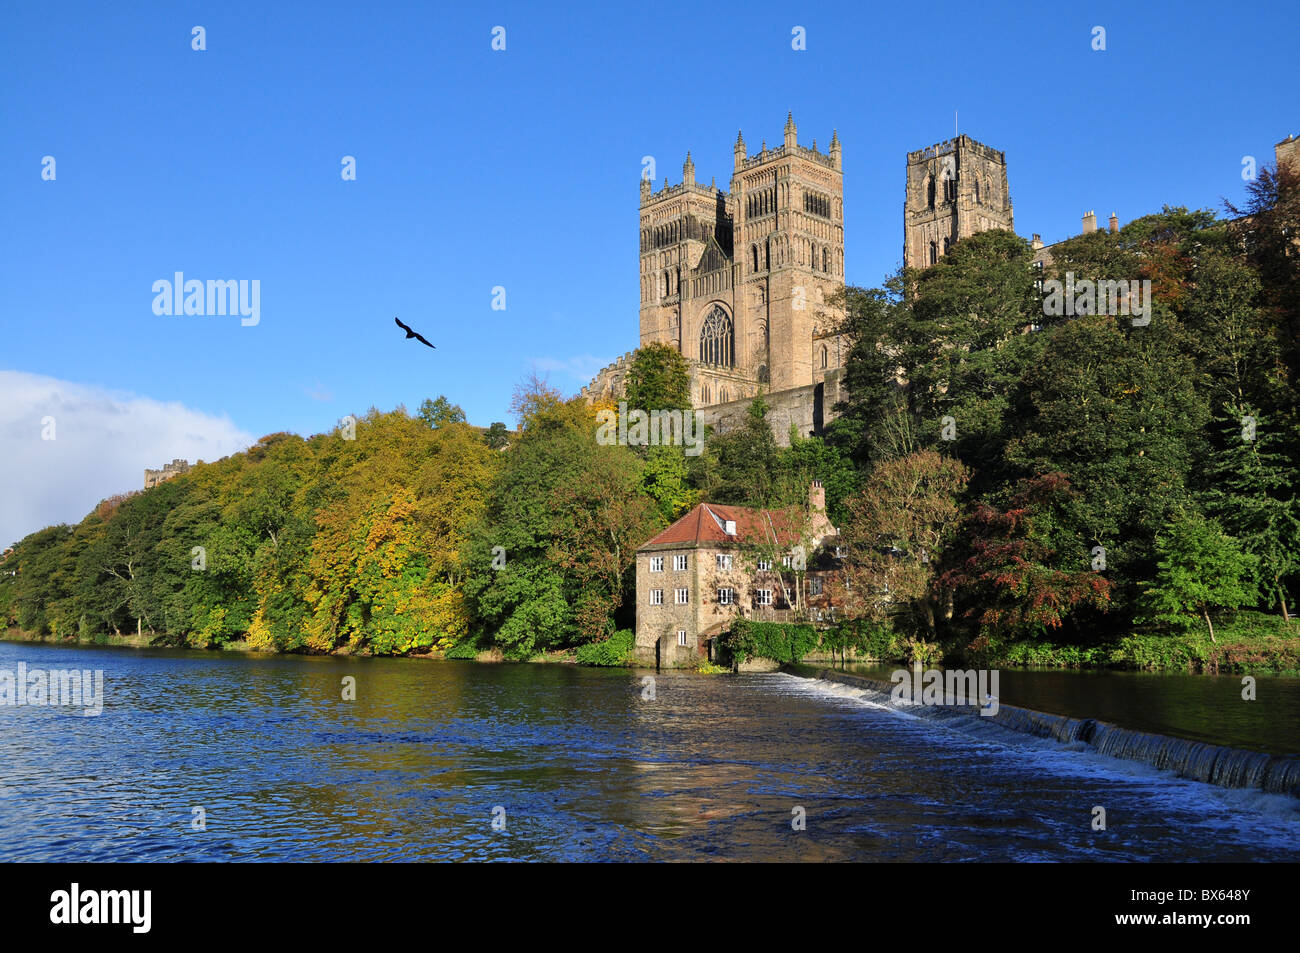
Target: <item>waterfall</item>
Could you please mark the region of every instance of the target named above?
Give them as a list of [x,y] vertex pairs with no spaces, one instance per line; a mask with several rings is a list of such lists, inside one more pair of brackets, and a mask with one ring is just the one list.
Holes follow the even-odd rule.
[[[1068,744],[1084,744],[1107,756],[1141,762],[1186,778],[1230,788],[1248,788],[1300,797],[1300,757],[1274,755],[1128,729],[1099,720],[1050,714],[1000,703],[996,714],[982,717],[975,708],[963,706],[908,706],[900,709],[915,715],[943,721],[958,718],[985,724],[992,723],[1007,729]],[[797,676],[837,682],[882,695],[888,704],[894,684],[834,670],[803,666],[783,666],[782,670]]]

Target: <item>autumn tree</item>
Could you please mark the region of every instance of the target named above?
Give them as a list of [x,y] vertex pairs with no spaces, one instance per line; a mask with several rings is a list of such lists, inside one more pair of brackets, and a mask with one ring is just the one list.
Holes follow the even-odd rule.
[[938,577],[960,516],[959,498],[969,479],[969,470],[963,463],[930,450],[921,450],[903,457],[878,463],[860,490],[846,501],[847,518],[840,531],[849,551],[847,566],[853,587],[862,592],[878,616],[891,615],[912,619],[915,626],[934,636],[939,621],[952,618],[953,594],[950,586]]

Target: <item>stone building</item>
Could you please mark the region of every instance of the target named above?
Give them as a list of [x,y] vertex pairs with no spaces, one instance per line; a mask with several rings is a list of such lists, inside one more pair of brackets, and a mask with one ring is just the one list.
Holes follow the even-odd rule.
[[171,463],[165,464],[161,470],[145,469],[144,474],[144,489],[149,489],[156,486],[165,481],[186,472],[191,468],[187,460],[179,459],[174,459]]
[[[838,390],[845,345],[834,330],[841,317],[825,302],[844,282],[842,155],[838,136],[833,133],[827,152],[799,144],[793,115],[787,117],[782,145],[750,155],[742,134],[736,139],[730,191],[696,182],[694,164],[688,152],[681,183],[654,190],[649,179],[642,178],[640,196],[640,344],[670,343],[688,362],[692,403],[720,433],[742,423],[749,402],[762,387],[778,410],[771,423],[778,441],[786,444],[791,424],[804,436],[828,423]],[[592,400],[620,396],[626,370],[626,356],[600,372],[582,394]]]
[[709,642],[737,616],[778,621],[829,619],[843,604],[844,581],[837,562],[838,532],[826,516],[824,489],[818,481],[810,486],[808,511],[780,511],[702,503],[642,545],[636,552],[636,656],[639,663],[673,667],[693,667],[709,655]]
[[910,268],[922,268],[936,263],[957,240],[988,230],[999,229],[1014,231],[1005,155],[964,135],[907,154],[904,217],[904,264]]

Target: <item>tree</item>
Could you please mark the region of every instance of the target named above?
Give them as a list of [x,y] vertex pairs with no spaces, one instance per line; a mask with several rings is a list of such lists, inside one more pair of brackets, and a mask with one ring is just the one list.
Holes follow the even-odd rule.
[[1286,579],[1300,570],[1300,503],[1296,499],[1297,474],[1284,455],[1273,449],[1281,440],[1247,405],[1239,407],[1246,412],[1220,418],[1223,445],[1213,453],[1207,470],[1208,486],[1203,496],[1207,513],[1218,520],[1228,534],[1241,541],[1242,548],[1257,559],[1256,583],[1269,603],[1278,605],[1285,620],[1289,620]]
[[877,614],[918,615],[927,633],[935,634],[938,618],[951,618],[953,590],[945,584],[935,585],[947,546],[951,543],[960,514],[958,500],[969,479],[969,469],[956,459],[944,457],[932,450],[921,450],[902,458],[880,462],[859,491],[844,504],[849,516],[840,531],[849,551],[846,563],[853,587],[874,597]]
[[1155,579],[1146,585],[1138,621],[1158,623],[1184,630],[1190,627],[1192,616],[1199,614],[1206,624],[1212,642],[1216,642],[1210,611],[1221,608],[1235,608],[1254,602],[1258,594],[1249,581],[1259,560],[1241,551],[1238,541],[1224,534],[1218,524],[1197,514],[1182,514],[1166,524],[1156,542],[1158,569]]
[[507,446],[509,440],[508,431],[504,422],[493,422],[484,434],[484,440],[487,446],[492,449],[497,450],[501,449]]
[[1104,609],[1109,602],[1110,581],[1090,567],[1088,544],[1073,529],[1078,523],[1071,512],[1078,499],[1065,476],[1057,473],[1022,481],[1008,509],[1002,510],[978,502],[966,522],[965,556],[945,574],[944,582],[958,593],[967,615],[976,619],[982,632],[974,647],[987,646],[987,635],[1036,636],[1060,628],[1071,613],[1080,608]]
[[693,482],[705,500],[726,504],[761,507],[772,504],[778,476],[779,453],[766,416],[769,407],[761,394],[751,402],[743,426],[720,436],[710,436],[705,442],[705,452],[693,460]]
[[633,354],[624,383],[625,398],[630,409],[653,410],[691,409],[689,369],[685,359],[675,347],[665,343],[654,342],[641,347]]
[[1127,613],[1131,608],[1138,580],[1150,577],[1154,569],[1153,539],[1159,526],[1189,500],[1193,461],[1203,456],[1201,427],[1209,417],[1203,394],[1196,391],[1194,364],[1181,352],[1176,336],[1157,327],[1122,328],[1114,316],[1079,316],[1051,331],[1046,348],[1026,372],[1013,406],[1020,434],[1008,441],[1007,460],[1022,476],[1064,473],[1078,495],[1073,528],[1090,545],[1104,546],[1116,607]]
[[461,407],[453,404],[443,395],[439,395],[435,400],[426,399],[422,402],[416,416],[431,428],[437,428],[448,423],[463,423],[466,419],[465,413]]

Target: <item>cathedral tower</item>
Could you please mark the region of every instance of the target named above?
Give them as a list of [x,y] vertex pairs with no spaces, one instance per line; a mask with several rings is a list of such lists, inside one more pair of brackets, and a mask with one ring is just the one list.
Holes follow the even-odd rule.
[[680,185],[663,185],[657,193],[644,178],[640,189],[640,343],[669,342],[692,363],[693,398],[698,407],[751,398],[761,385],[769,393],[814,385],[830,360],[816,357],[830,321],[824,315],[826,296],[843,285],[843,204],[841,144],[834,134],[827,153],[799,144],[792,114],[787,116],[782,145],[750,155],[742,135],[736,138],[730,193],[696,183],[694,162],[688,152]]
[[1013,230],[1013,212],[1009,193],[1005,155],[962,134],[951,140],[908,154],[906,172],[904,262],[907,267],[919,268],[933,264],[946,253],[953,242],[985,230],[996,229]]

